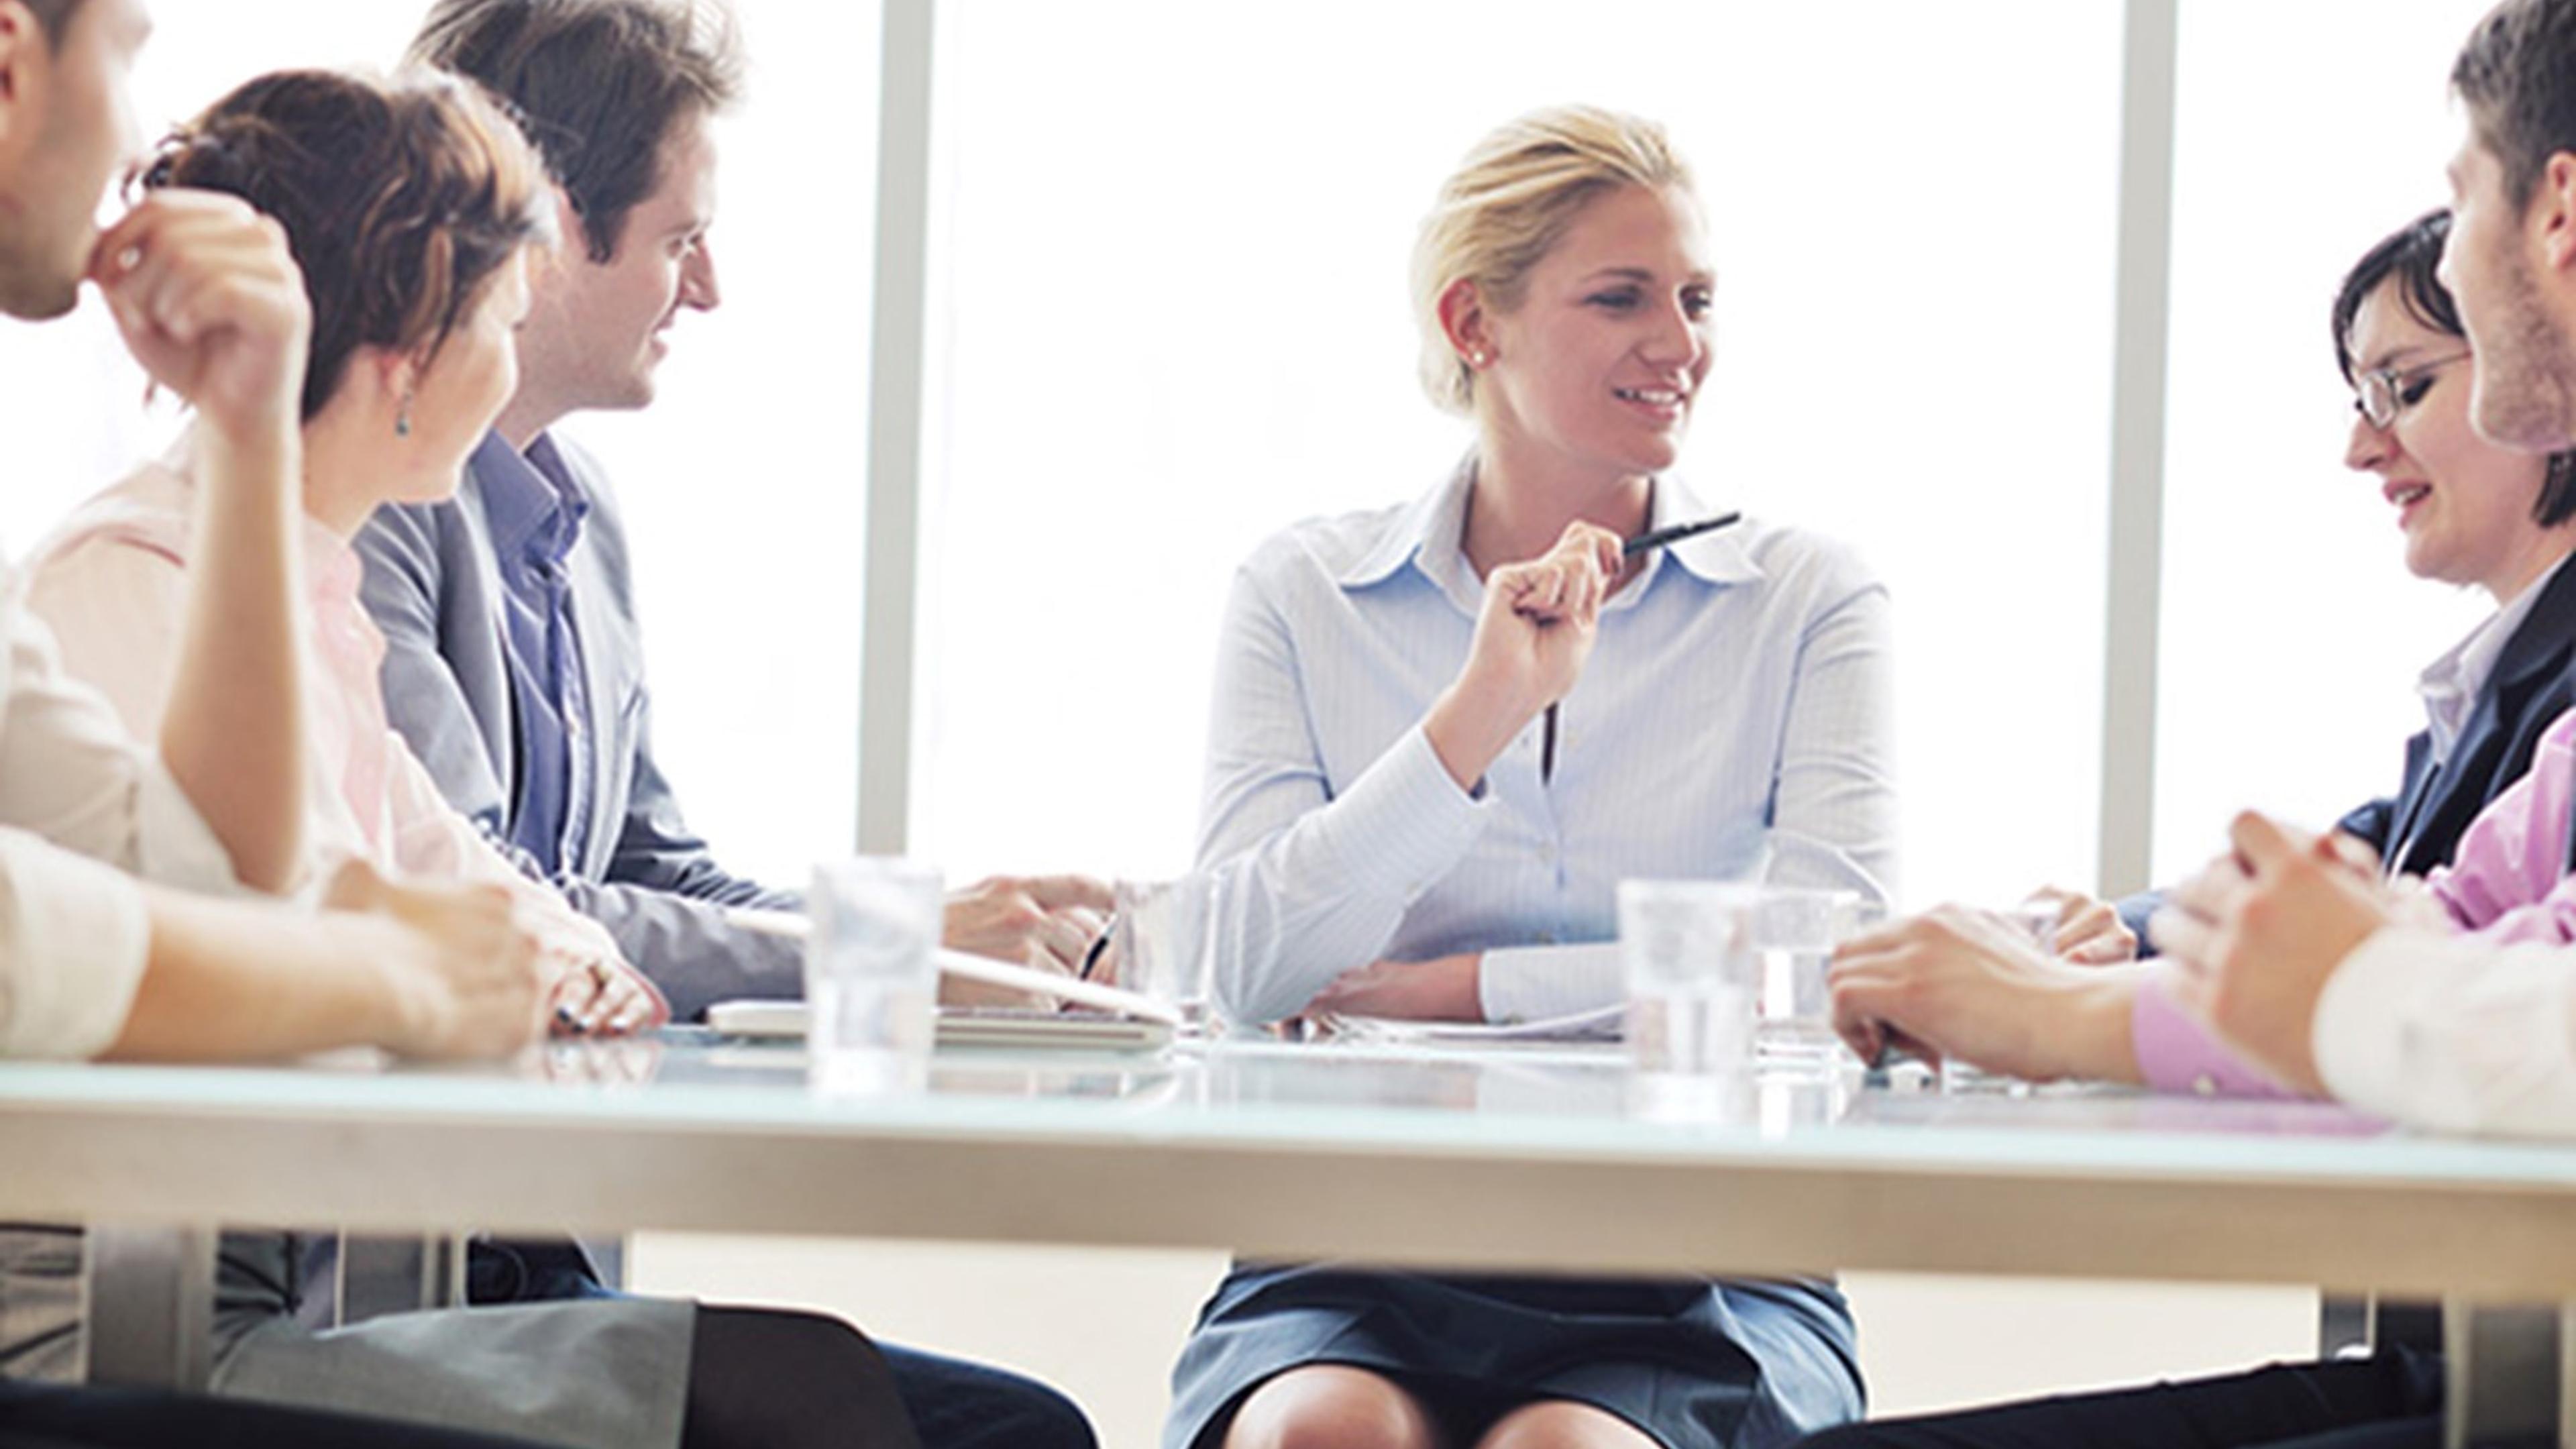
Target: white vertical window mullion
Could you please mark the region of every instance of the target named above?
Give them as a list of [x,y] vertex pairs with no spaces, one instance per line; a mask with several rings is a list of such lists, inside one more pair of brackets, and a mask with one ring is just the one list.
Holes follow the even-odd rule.
[[885,0],[869,422],[866,598],[861,669],[860,763],[856,838],[861,853],[901,854],[909,841],[918,593],[929,208],[934,0]]
[[2128,0],[2126,9],[2109,509],[2099,888],[2107,897],[2127,894],[2150,885],[2153,833],[2173,195],[2178,0]]

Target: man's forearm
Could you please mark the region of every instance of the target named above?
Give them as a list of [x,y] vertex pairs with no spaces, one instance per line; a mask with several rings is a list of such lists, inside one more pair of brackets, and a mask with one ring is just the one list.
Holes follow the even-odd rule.
[[2156,967],[2131,966],[2090,969],[2064,980],[2053,991],[2056,1009],[2049,1014],[2049,1030],[2059,1038],[2049,1053],[2062,1063],[2066,1077],[2137,1085],[2145,1081],[2135,1046],[2133,1032],[2135,1002],[2140,985]]
[[198,433],[195,543],[180,653],[159,743],[165,763],[228,851],[241,882],[275,893],[294,886],[303,864],[307,772],[300,618],[305,607],[299,539],[301,518],[300,439],[291,416],[237,438],[207,426]]

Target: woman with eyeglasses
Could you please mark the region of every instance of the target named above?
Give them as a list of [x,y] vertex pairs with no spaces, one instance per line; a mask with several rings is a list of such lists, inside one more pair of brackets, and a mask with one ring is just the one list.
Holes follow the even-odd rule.
[[[2393,874],[2423,875],[2450,862],[2463,831],[2484,807],[2525,775],[2544,727],[2576,701],[2576,572],[2560,567],[2576,545],[2576,452],[2543,458],[2506,451],[2478,436],[2468,415],[2473,361],[2453,300],[2436,275],[2449,230],[2449,212],[2437,209],[2374,246],[2344,280],[2331,315],[2338,365],[2356,395],[2346,465],[2377,477],[2404,537],[2404,565],[2416,577],[2479,590],[2498,610],[2419,677],[2429,727],[2408,742],[2400,790],[2351,812],[2339,828],[2376,850]],[[2123,909],[2135,927],[2153,902],[2142,900]]]
[[[2479,437],[2470,421],[2473,360],[2452,298],[2437,277],[2450,217],[2435,211],[2380,244],[2348,276],[2333,312],[2339,366],[2357,394],[2347,465],[2374,474],[2403,534],[2410,572],[2487,593],[2498,611],[2421,675],[2430,728],[2410,741],[2402,793],[2354,812],[2342,825],[2408,874],[2426,874],[2427,892],[2364,889],[2379,912],[2442,937],[2474,931],[2477,944],[2576,940],[2576,876],[2569,875],[2569,789],[2576,765],[2576,579],[2576,453],[2540,458],[2505,451]],[[1944,998],[1939,1016],[1905,1015],[1891,1025],[1941,1051],[2021,1074],[2125,1077],[2176,1090],[2278,1091],[2271,1077],[2216,1043],[2151,974],[2085,971],[1958,944],[1979,929],[1962,916],[1901,927],[1837,964],[1837,1007],[1865,1017],[1896,999],[1878,990],[1912,972],[1917,999]],[[2222,1449],[2438,1444],[2443,1366],[2399,1346],[2365,1359],[2277,1366],[2228,1377],[2018,1403],[1918,1419],[1843,1426],[1803,1440],[1795,1449],[1944,1449],[2192,1444]],[[2496,1093],[2522,1105],[2555,1101],[2529,1071],[2512,1069],[2512,1032],[2498,1030]],[[2118,1006],[2117,1031],[2095,1037],[2051,1003],[2083,994],[2085,977],[2100,979],[2095,1000]],[[2446,1078],[2416,1084],[2423,1099],[2443,1098],[2448,1115],[2490,1106]],[[2440,990],[2460,961],[2405,961],[2425,990]],[[2208,893],[2208,875],[2177,893],[2191,911],[2165,929],[2192,927]],[[2049,1041],[2048,1060],[2017,1059],[2004,1041]],[[2408,1064],[2349,1058],[2344,1065],[2387,1077]],[[1923,992],[1926,973],[1982,988]],[[2088,1040],[2108,1047],[2089,1054],[2059,1044]],[[2175,950],[2193,957],[2197,942],[2177,938]]]
[[[2424,215],[2377,245],[2347,274],[2331,313],[2337,364],[2356,394],[2345,463],[2375,477],[2403,535],[2405,566],[2417,576],[2484,592],[2497,611],[2419,675],[2428,726],[2407,742],[2399,790],[2350,812],[2337,828],[2377,854],[2390,876],[2425,876],[2451,865],[2474,821],[2532,771],[2546,729],[2576,702],[2576,571],[2563,566],[2576,545],[2576,453],[2543,458],[2509,452],[2481,439],[2469,420],[2473,361],[2451,297],[2436,276],[2450,225],[2447,211]],[[1944,908],[1845,945],[1832,974],[1838,1021],[1856,1049],[1875,1052],[1891,1032],[1929,1050],[2023,1077],[2124,1079],[2175,1090],[2271,1091],[2269,1080],[2214,1045],[2155,969],[2067,974],[2067,962],[2099,967],[2129,960],[2164,897],[2153,891],[2112,906],[2069,895],[2063,902],[2053,961],[1984,914]],[[2564,860],[2534,858],[2510,885],[2480,869],[2447,886],[2454,925],[2472,930],[2552,889]]]

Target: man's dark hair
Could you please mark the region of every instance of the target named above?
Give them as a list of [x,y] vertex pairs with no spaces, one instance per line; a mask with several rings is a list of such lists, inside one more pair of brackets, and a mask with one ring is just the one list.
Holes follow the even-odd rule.
[[85,0],[24,0],[44,30],[50,46],[57,48],[61,45],[68,24]]
[[[2393,297],[2409,317],[2428,328],[2465,341],[2465,331],[2452,295],[2438,278],[2438,269],[2451,226],[2451,213],[2444,208],[2423,214],[2377,244],[2356,263],[2343,279],[2332,308],[2332,328],[2338,366],[2347,383],[2355,382],[2360,360],[2353,353],[2353,331],[2363,304],[2386,284],[2394,287]],[[2532,514],[2542,527],[2554,527],[2576,517],[2576,450],[2551,454]]]
[[2476,137],[2502,164],[2506,196],[2518,212],[2528,204],[2552,154],[2576,150],[2576,4],[2566,0],[2504,0],[2478,24],[2455,62],[2450,84],[2469,110]]
[[605,264],[617,254],[631,211],[661,184],[664,143],[687,118],[718,112],[733,103],[742,89],[739,45],[732,15],[716,0],[437,0],[410,51],[412,61],[471,78],[512,106],[584,225],[591,260]]

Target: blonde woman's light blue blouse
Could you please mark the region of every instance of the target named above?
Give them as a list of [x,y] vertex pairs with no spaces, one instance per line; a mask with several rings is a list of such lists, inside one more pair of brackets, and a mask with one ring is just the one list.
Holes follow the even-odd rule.
[[[1555,771],[1543,781],[1535,720],[1470,793],[1451,780],[1419,726],[1467,657],[1483,587],[1460,550],[1473,461],[1407,506],[1300,523],[1266,542],[1239,570],[1223,625],[1203,797],[1198,866],[1214,878],[1226,949],[1218,954],[1217,996],[1234,1019],[1261,1022],[1291,1015],[1340,974],[1368,963],[1482,952],[1481,996],[1489,1020],[1537,1020],[1619,999],[1614,893],[1623,877],[1732,878],[1856,889],[1885,900],[1895,887],[1896,825],[1887,592],[1846,548],[1814,535],[1750,520],[1660,552],[1604,607],[1596,649],[1561,710]],[[1700,518],[1714,511],[1669,476],[1654,488],[1653,527]]]

